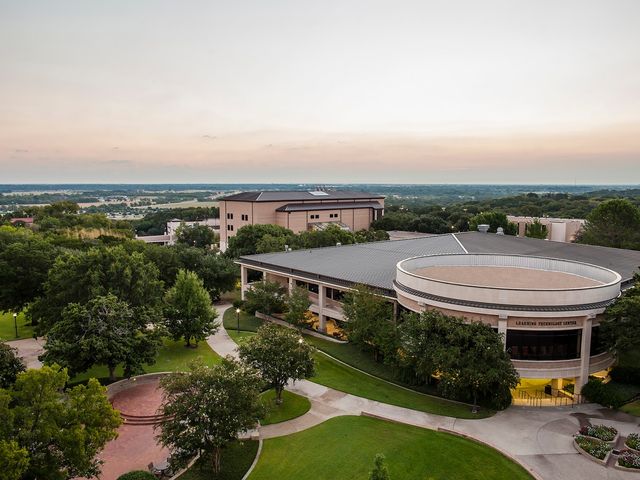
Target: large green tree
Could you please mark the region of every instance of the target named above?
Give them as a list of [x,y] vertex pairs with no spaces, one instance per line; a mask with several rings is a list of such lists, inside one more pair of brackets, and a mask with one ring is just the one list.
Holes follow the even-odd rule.
[[203,248],[210,247],[216,240],[216,235],[213,230],[205,225],[194,225],[190,226],[183,223],[177,230],[177,241],[182,244],[198,248]]
[[25,366],[21,359],[16,354],[17,350],[6,343],[0,342],[0,388],[8,388],[15,382],[17,375],[25,370]]
[[113,294],[132,308],[137,318],[146,323],[152,323],[159,319],[163,286],[159,278],[158,268],[146,259],[142,253],[137,252],[129,253],[121,246],[93,248],[85,252],[71,252],[58,257],[49,272],[44,288],[44,295],[33,304],[28,312],[39,324],[41,334],[47,331],[61,319],[63,310],[71,303],[85,304],[95,297]]
[[213,252],[197,248],[187,248],[179,245],[176,249],[180,268],[195,272],[202,281],[204,286],[210,294],[212,299],[216,300],[220,298],[221,294],[234,288],[239,276],[238,268],[231,259]]
[[253,314],[257,311],[266,314],[279,313],[284,311],[285,307],[285,297],[286,295],[285,288],[276,282],[263,281],[254,283],[249,290],[246,290],[244,308],[248,313]]
[[58,249],[45,238],[26,229],[3,226],[0,229],[0,311],[20,311],[32,301],[43,293],[44,285],[48,272],[59,253]]
[[[10,390],[0,390],[0,416],[3,420],[0,430],[0,441],[11,449],[14,462],[24,466],[20,451],[26,450],[28,458],[28,464],[20,477],[26,480],[66,480],[79,477],[94,477],[100,474],[100,461],[97,456],[107,442],[115,438],[120,421],[119,415],[108,401],[105,388],[92,378],[86,384],[63,390],[69,378],[64,368],[46,366],[37,370],[29,370],[20,374]],[[17,443],[19,451],[14,448]]]
[[285,320],[296,327],[302,328],[306,322],[306,318],[311,302],[309,298],[309,292],[307,289],[300,287],[295,287],[291,292],[286,299],[286,307],[287,311],[285,315]]
[[235,236],[229,238],[227,251],[224,253],[233,259],[243,255],[249,255],[258,253],[258,244],[262,237],[268,234],[274,237],[290,238],[294,235],[292,231],[277,225],[269,224],[259,224],[255,225],[247,225],[238,229]]
[[312,376],[314,372],[314,361],[312,357],[313,348],[306,343],[297,331],[270,323],[267,323],[259,328],[256,335],[238,346],[239,356],[250,365],[260,371],[264,380],[274,387],[276,395],[276,404],[282,404],[282,392],[287,383],[291,380],[298,380]]
[[160,331],[155,327],[150,327],[138,318],[126,302],[121,301],[112,294],[92,298],[87,304],[71,303],[63,310],[62,319],[54,324],[48,333],[44,347],[45,352],[41,358],[48,364],[56,363],[67,368],[72,375],[86,371],[95,365],[104,365],[108,368],[110,381],[116,381],[115,371],[117,366],[122,365],[126,377],[142,372],[144,364],[153,364],[160,344]]
[[165,323],[169,332],[175,340],[184,338],[187,347],[191,346],[191,340],[194,340],[196,347],[198,342],[205,339],[219,328],[219,324],[215,321],[217,314],[212,305],[210,297],[201,280],[195,273],[185,270],[179,270],[175,284],[165,295]]
[[183,465],[200,452],[210,456],[213,472],[218,473],[221,468],[221,451],[232,441],[237,439],[240,434],[256,426],[263,413],[263,409],[259,397],[262,382],[258,372],[250,367],[227,357],[222,363],[209,368],[199,364],[193,364],[189,372],[170,375],[160,381],[165,394],[161,411],[166,419],[160,426],[159,441],[170,449],[175,462]]
[[346,326],[346,330],[349,341],[373,352],[374,358],[378,361],[382,355],[388,360],[392,359],[396,344],[396,329],[393,320],[393,312],[391,304],[364,285],[360,285],[344,296],[343,309]]
[[600,203],[587,217],[586,225],[580,235],[580,242],[595,245],[599,245],[618,248],[625,248],[640,249],[640,209],[629,201],[625,199],[613,199]]
[[636,283],[633,287],[629,289],[609,307],[605,312],[605,318],[600,325],[602,336],[609,349],[615,353],[628,352],[637,351],[640,347],[640,275],[636,274],[634,279]]

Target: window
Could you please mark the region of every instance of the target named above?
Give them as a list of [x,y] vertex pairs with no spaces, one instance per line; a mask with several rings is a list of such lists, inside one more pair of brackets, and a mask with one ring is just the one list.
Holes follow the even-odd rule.
[[308,290],[312,293],[318,294],[319,290],[319,286],[316,284],[306,282],[298,280],[296,280],[296,286],[304,288]]
[[343,291],[328,287],[325,290],[326,293],[326,297],[333,300],[338,302],[342,302],[343,301],[344,293]]
[[310,217],[310,219],[319,219],[320,215],[319,217],[319,214],[311,214]]
[[563,360],[580,358],[581,334],[581,328],[576,330],[550,331],[510,330],[507,331],[506,346],[511,358],[517,360]]
[[232,231],[234,230],[234,226],[232,225],[227,225],[227,229],[228,231]]
[[226,219],[227,218],[228,220],[232,220],[234,217],[233,218],[233,213],[227,213]]
[[241,216],[241,220],[244,221],[248,221],[248,214],[242,214]]
[[330,216],[328,217],[333,218],[338,218],[338,214],[336,213],[332,213],[328,215]]

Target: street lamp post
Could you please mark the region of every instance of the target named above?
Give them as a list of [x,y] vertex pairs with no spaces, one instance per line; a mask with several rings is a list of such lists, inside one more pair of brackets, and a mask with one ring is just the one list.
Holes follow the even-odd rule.
[[237,332],[239,335],[239,329],[240,311],[241,311],[240,308],[236,308],[237,326]]
[[14,322],[15,336],[16,340],[18,337],[17,318],[17,313],[14,312],[13,315]]

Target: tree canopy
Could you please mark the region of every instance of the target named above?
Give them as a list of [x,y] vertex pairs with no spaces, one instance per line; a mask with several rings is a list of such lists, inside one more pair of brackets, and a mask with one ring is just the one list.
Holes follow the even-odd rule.
[[270,314],[283,312],[285,308],[285,297],[286,293],[284,288],[278,282],[261,281],[253,284],[245,293],[245,298],[244,309],[253,315],[256,311],[266,314]]
[[286,307],[285,320],[296,327],[302,327],[306,322],[306,316],[311,303],[309,296],[309,292],[307,289],[300,287],[295,287],[287,297],[286,300]]
[[314,372],[314,361],[312,357],[313,348],[305,342],[297,331],[270,323],[267,323],[259,328],[256,335],[238,346],[238,351],[241,358],[250,365],[260,371],[263,379],[274,387],[276,394],[276,403],[282,403],[282,392],[287,383],[291,380],[298,380],[312,376]]
[[615,353],[630,352],[640,349],[640,275],[636,274],[635,279],[635,285],[629,289],[610,306],[605,310],[605,318],[600,325],[602,336],[609,349]]
[[525,235],[531,238],[546,239],[547,237],[548,231],[546,226],[542,224],[538,218],[535,218],[533,222],[526,226],[526,230]]
[[46,364],[58,364],[67,368],[72,375],[86,371],[95,365],[104,365],[108,368],[110,381],[116,381],[115,370],[117,366],[123,365],[125,377],[142,372],[144,364],[150,365],[154,362],[160,343],[160,333],[157,329],[149,328],[141,319],[136,317],[133,311],[126,302],[121,301],[111,293],[105,296],[97,296],[85,304],[71,303],[63,311],[61,320],[55,323],[47,335],[42,358]]
[[204,340],[218,329],[219,324],[215,322],[217,314],[212,305],[210,297],[201,280],[195,273],[185,270],[180,270],[177,275],[175,285],[165,294],[165,322],[167,329],[175,340],[184,338],[187,348],[191,345],[192,339],[197,347],[198,342]]
[[210,456],[213,472],[218,473],[221,467],[221,451],[232,441],[237,439],[240,434],[254,427],[262,416],[263,410],[259,395],[262,382],[258,372],[250,367],[227,357],[218,365],[211,367],[193,364],[189,372],[171,375],[161,379],[161,385],[164,391],[164,402],[160,411],[167,419],[158,426],[160,432],[158,438],[162,444],[170,449],[175,462],[184,465],[197,454],[203,452]]
[[620,248],[640,249],[640,208],[634,205],[627,199],[611,199],[600,204],[588,215],[586,224],[578,239],[582,243]]
[[17,478],[48,480],[65,480],[78,477],[94,477],[100,473],[100,462],[97,456],[107,443],[116,437],[120,419],[106,396],[106,390],[94,379],[90,379],[87,384],[64,390],[68,378],[67,371],[56,366],[45,366],[37,370],[29,370],[20,374],[12,388],[0,391],[0,418],[4,419],[0,427],[0,462],[6,461],[3,457],[7,453],[14,467],[13,474],[22,469]]
[[199,248],[205,248],[211,246],[216,240],[216,235],[213,230],[205,225],[193,225],[191,226],[183,224],[177,229],[177,241],[178,243]]
[[4,342],[0,342],[0,388],[8,388],[15,383],[15,381],[19,373],[25,371],[25,366],[21,359],[16,354],[17,350]]

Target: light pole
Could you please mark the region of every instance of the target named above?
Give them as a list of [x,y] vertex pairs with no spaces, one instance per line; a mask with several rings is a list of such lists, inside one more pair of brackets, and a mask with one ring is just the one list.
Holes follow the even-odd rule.
[[17,318],[17,313],[14,312],[13,315],[14,322],[15,336],[16,340],[18,337]]
[[240,313],[241,309],[240,308],[236,308],[237,326],[237,332],[239,335],[239,327]]

